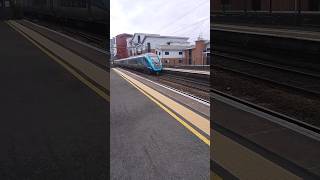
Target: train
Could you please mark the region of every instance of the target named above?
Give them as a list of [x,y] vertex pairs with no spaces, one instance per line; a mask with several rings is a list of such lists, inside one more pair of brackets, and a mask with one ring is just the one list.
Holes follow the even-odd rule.
[[126,58],[115,60],[114,60],[113,64],[116,66],[121,67],[128,68],[136,70],[142,71],[149,74],[158,74],[162,71],[163,67],[162,63],[158,55],[154,53],[146,53],[141,55],[135,56],[133,56]]
[[70,21],[70,20],[83,23],[105,25],[103,26],[107,27],[108,18],[109,14],[109,3],[105,0],[22,0],[22,7],[24,15],[29,15],[39,17],[48,17],[53,19],[62,20],[66,20]]

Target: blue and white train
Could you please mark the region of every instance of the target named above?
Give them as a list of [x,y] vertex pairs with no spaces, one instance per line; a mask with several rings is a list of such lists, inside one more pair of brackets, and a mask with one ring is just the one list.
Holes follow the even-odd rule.
[[130,68],[132,69],[139,70],[143,71],[147,73],[155,73],[157,74],[161,72],[163,67],[160,59],[157,54],[151,53],[145,53],[147,54],[137,55],[139,56],[134,56],[122,59],[114,60],[114,64],[120,67]]

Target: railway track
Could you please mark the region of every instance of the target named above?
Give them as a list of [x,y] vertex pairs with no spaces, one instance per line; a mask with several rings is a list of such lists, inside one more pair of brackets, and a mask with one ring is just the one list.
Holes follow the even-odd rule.
[[[230,59],[247,63],[261,66],[265,67],[282,71],[285,71],[289,73],[293,73],[301,75],[306,76],[313,78],[320,78],[320,73],[318,74],[301,70],[298,69],[300,68],[295,68],[283,65],[277,65],[260,61],[260,62],[255,59],[251,58],[247,58],[239,57],[227,54],[228,53],[223,53],[215,51],[213,51],[212,54],[216,57],[220,57]],[[267,60],[262,60],[265,61]]]
[[63,31],[66,31],[67,33],[76,35],[81,37],[85,39],[90,42],[92,42],[98,45],[101,45],[104,41],[102,36],[94,35],[84,32],[81,31],[68,28],[63,28]]
[[298,69],[275,65],[252,59],[248,59],[234,55],[224,54],[226,53],[213,52],[213,56],[217,58],[213,61],[215,61],[214,68],[233,73],[258,80],[278,86],[289,90],[293,90],[300,93],[307,94],[307,95],[320,97],[320,74],[311,73],[303,71]]
[[194,78],[186,77],[178,75],[166,74],[163,75],[159,77],[162,80],[172,82],[178,84],[194,89],[205,92],[209,93],[210,91],[210,82],[208,81],[201,80]]
[[101,35],[95,34],[88,32],[83,31],[76,28],[67,27],[67,26],[58,25],[54,23],[50,22],[41,21],[29,18],[24,18],[27,20],[46,27],[53,30],[58,31],[62,33],[66,34],[75,38],[78,39],[80,38],[85,40],[86,42],[91,44],[98,48],[103,49],[105,49],[105,37],[104,37]]
[[183,93],[186,93],[200,99],[204,100],[208,103],[209,103],[210,89],[210,83],[208,79],[207,81],[204,79],[186,77],[181,75],[172,74],[164,73],[166,74],[161,74],[157,76],[143,73],[144,72],[138,71],[133,71],[135,70],[124,68],[127,70],[150,80],[157,82],[175,89]]
[[282,120],[283,121],[288,122],[297,126],[308,130],[315,133],[320,134],[320,128],[316,126],[310,124],[294,118],[292,118],[288,116],[281,113],[276,112],[271,110],[255,104],[241,99],[212,88],[210,91],[210,96],[214,98],[214,94],[216,94],[232,100],[250,107],[271,115],[276,117]]

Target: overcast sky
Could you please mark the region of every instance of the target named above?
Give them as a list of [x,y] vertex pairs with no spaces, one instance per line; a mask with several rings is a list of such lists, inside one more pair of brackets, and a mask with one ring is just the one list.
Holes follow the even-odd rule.
[[192,42],[201,34],[203,38],[208,39],[210,38],[210,0],[111,0],[110,28],[111,38],[122,33],[147,33],[165,35],[174,35],[178,36],[189,37],[189,42]]

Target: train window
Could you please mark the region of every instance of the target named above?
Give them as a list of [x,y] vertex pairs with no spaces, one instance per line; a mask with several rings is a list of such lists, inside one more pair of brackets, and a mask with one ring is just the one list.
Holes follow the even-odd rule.
[[140,65],[143,64],[143,57],[141,57],[139,58],[138,59],[137,65],[138,64]]
[[150,56],[150,58],[151,58],[153,62],[158,63],[159,63],[159,61],[158,56],[154,55],[155,56]]
[[169,52],[165,52],[165,55],[169,55]]
[[134,64],[138,64],[139,60],[139,58],[135,58],[134,60]]
[[145,58],[143,58],[143,64],[145,65],[149,64],[147,62],[147,59]]

